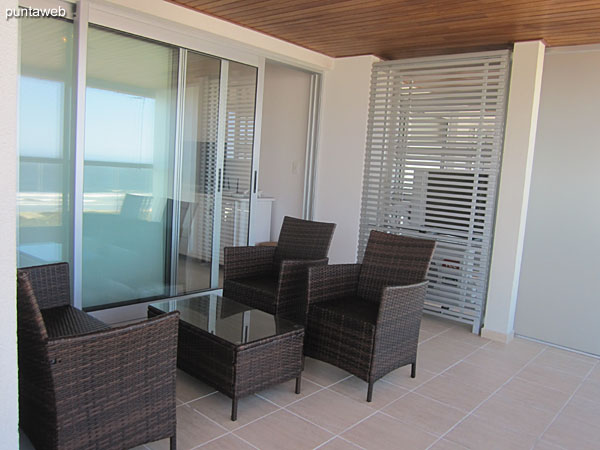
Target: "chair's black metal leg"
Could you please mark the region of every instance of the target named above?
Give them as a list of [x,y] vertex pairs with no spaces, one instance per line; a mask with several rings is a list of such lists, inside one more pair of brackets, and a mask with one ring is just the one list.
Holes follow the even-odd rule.
[[170,438],[170,450],[176,450],[176,435],[175,435]]
[[301,375],[299,375],[296,379],[296,383],[295,392],[296,394],[300,394],[301,392]]
[[372,400],[373,388],[374,382],[369,382],[368,385],[368,391],[367,398],[367,402],[371,402]]
[[415,362],[411,364],[411,378],[415,378],[416,376],[416,362]]
[[235,398],[232,401],[231,421],[236,421],[237,419],[237,413],[238,403],[237,398]]

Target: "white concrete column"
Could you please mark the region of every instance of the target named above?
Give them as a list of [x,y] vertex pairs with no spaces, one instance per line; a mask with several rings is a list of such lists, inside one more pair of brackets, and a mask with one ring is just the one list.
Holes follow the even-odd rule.
[[515,43],[514,47],[508,103],[505,135],[493,249],[485,318],[482,335],[491,339],[507,342],[511,340],[514,334],[514,323],[520,272],[534,152],[543,67],[545,44],[541,41]]
[[356,261],[362,190],[362,182],[366,143],[367,122],[369,110],[370,83],[372,64],[380,60],[373,56],[360,56],[335,59],[334,69],[324,74],[319,139],[317,154],[314,212],[314,220],[333,222],[337,224],[329,254],[330,263],[350,263]]
[[18,23],[16,19],[6,20],[6,10],[17,8],[17,0],[0,0],[0,59],[2,68],[0,72],[0,89],[2,96],[0,103],[0,152],[2,159],[0,166],[0,233],[2,237],[0,249],[0,309],[2,313],[2,324],[0,328],[0,405],[0,449],[19,449],[18,419],[17,345],[16,338],[16,220],[17,152],[17,128],[18,58]]

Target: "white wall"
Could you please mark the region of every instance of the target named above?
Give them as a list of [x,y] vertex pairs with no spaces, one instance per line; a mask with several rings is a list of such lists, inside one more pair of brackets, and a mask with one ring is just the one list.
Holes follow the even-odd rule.
[[315,190],[315,220],[335,222],[337,225],[329,255],[331,263],[355,262],[358,239],[367,121],[369,106],[369,98],[371,67],[378,59],[372,56],[360,56],[336,59],[334,69],[324,75],[323,91],[317,160],[317,170]]
[[600,298],[597,287],[600,274],[600,80],[600,47],[582,47],[548,50],[545,60],[536,147],[535,153],[515,324],[516,333],[576,349],[600,355]]
[[0,251],[0,309],[2,313],[2,324],[0,328],[0,449],[18,449],[17,359],[16,332],[16,196],[17,171],[16,152],[17,134],[18,31],[16,20],[6,21],[4,15],[6,8],[16,8],[17,0],[1,0],[0,5],[0,56],[0,89],[2,93],[2,100],[0,104],[0,150],[2,157],[0,168],[0,232],[2,236]]
[[271,241],[277,241],[284,215],[295,217],[302,217],[304,178],[310,87],[310,74],[284,65],[266,62],[265,69],[260,160],[259,190],[263,191],[263,195],[275,198],[272,208],[271,225]]
[[536,134],[544,56],[544,44],[540,41],[515,43],[512,63],[500,181],[499,186],[495,228],[486,309],[482,335],[495,340],[510,341],[514,334],[514,320],[524,238]]

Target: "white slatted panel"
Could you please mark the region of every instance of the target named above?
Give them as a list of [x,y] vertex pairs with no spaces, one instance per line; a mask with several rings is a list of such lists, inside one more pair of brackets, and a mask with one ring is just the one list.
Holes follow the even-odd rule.
[[430,283],[424,311],[444,315],[456,320],[473,324],[473,332],[479,332],[486,296],[498,180],[501,160],[510,58],[509,51],[490,52],[422,58],[378,63],[373,65],[358,255],[362,259],[369,233],[373,229],[418,237],[435,239],[438,243],[429,274]]

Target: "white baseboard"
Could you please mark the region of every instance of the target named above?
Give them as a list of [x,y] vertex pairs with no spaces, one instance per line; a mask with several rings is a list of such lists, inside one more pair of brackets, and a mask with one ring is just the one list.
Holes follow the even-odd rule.
[[487,329],[484,327],[481,332],[481,336],[490,340],[507,344],[514,339],[514,331],[510,333],[504,333],[492,330]]

